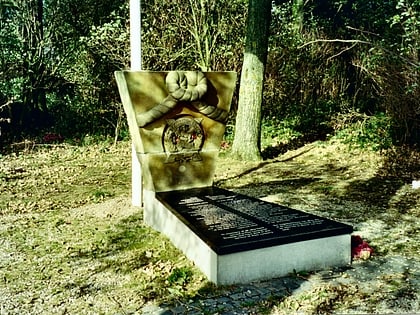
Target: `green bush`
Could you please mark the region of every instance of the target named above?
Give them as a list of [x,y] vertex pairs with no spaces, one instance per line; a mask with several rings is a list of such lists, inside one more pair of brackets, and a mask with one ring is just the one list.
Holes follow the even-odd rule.
[[299,122],[295,119],[288,119],[280,120],[275,117],[270,118],[272,119],[263,118],[262,125],[262,139],[261,143],[263,148],[270,147],[276,147],[293,141],[301,137],[303,135],[297,130],[296,126]]
[[392,120],[384,113],[378,113],[372,116],[355,112],[352,113],[340,114],[336,117],[334,128],[336,132],[335,138],[340,140],[347,144],[360,148],[367,148],[376,151],[390,148],[393,144],[392,133]]

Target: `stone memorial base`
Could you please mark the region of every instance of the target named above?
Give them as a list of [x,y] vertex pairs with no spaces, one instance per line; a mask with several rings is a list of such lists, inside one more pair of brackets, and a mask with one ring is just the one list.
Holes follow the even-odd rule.
[[164,234],[198,266],[209,280],[219,285],[242,283],[284,276],[294,271],[308,271],[349,264],[351,260],[351,239],[352,227],[347,225],[307,213],[214,187],[208,187],[158,193],[146,190],[144,219],[147,224]]

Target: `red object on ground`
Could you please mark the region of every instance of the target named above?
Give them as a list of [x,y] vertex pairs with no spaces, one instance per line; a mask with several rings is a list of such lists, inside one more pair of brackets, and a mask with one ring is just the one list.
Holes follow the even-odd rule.
[[352,235],[351,238],[351,254],[353,259],[368,259],[373,253],[373,248],[369,246],[369,244],[365,241],[358,235]]

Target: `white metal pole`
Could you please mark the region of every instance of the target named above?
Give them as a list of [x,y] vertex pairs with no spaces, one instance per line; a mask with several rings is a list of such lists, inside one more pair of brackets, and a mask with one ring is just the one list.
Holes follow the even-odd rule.
[[[142,69],[141,42],[141,0],[130,0],[130,34],[131,60],[131,71],[138,71]],[[142,206],[143,198],[142,189],[143,191],[142,175],[141,166],[135,149],[132,143],[132,204],[135,206]]]
[[130,0],[130,35],[131,57],[131,70],[137,71],[142,69],[141,34],[141,0]]

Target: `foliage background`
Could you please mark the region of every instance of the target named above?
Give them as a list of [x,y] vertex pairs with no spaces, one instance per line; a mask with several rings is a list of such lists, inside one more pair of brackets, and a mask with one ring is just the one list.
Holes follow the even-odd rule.
[[[1,266],[0,305],[6,310],[32,314],[36,312],[78,312],[95,307],[94,312],[129,312],[140,309],[146,302],[199,296],[207,288],[201,274],[163,238],[139,223],[141,217],[136,209],[129,209],[127,194],[129,180],[130,146],[127,142],[93,144],[98,137],[113,136],[116,140],[127,137],[125,121],[112,71],[128,68],[128,1],[58,0],[0,0],[0,151],[11,143],[32,139],[9,146],[17,152],[0,156],[0,202]],[[290,313],[298,308],[320,311],[408,311],[418,308],[418,230],[419,194],[411,186],[411,180],[420,176],[420,155],[411,148],[419,142],[419,0],[274,0],[263,106],[263,137],[266,157],[273,157],[305,141],[329,137],[331,142],[312,145],[263,163],[238,162],[222,158],[215,179],[217,185],[259,198],[269,196],[279,203],[351,223],[368,238],[378,255],[361,267],[361,277],[346,271],[342,277],[353,281],[346,286],[334,286],[335,278],[301,294],[265,301],[255,306]],[[143,1],[143,66],[151,70],[196,69],[241,71],[246,13],[246,0],[160,0]],[[336,138],[357,146],[386,152],[384,160],[372,152],[333,145]],[[233,111],[224,146],[229,145],[233,132]],[[72,143],[55,145],[64,139]],[[112,201],[105,210],[103,201]],[[380,271],[380,279],[371,270]]]
[[[419,18],[420,1],[390,0],[335,0],[319,1],[288,0],[273,2],[270,42],[266,74],[263,108],[263,137],[268,140],[265,146],[275,146],[298,139],[318,139],[333,134],[361,146],[367,146],[377,149],[387,148],[392,144],[418,144],[419,135],[419,70],[420,25]],[[86,135],[124,137],[128,134],[113,75],[114,71],[129,67],[129,26],[127,1],[60,0],[0,0],[0,74],[0,112],[1,144],[22,140],[29,136],[39,136],[47,132],[54,132],[68,138],[82,138]],[[211,70],[232,70],[241,72],[247,1],[243,0],[171,1],[170,0],[142,2],[142,22],[143,64],[145,69],[154,70],[192,69]]]

